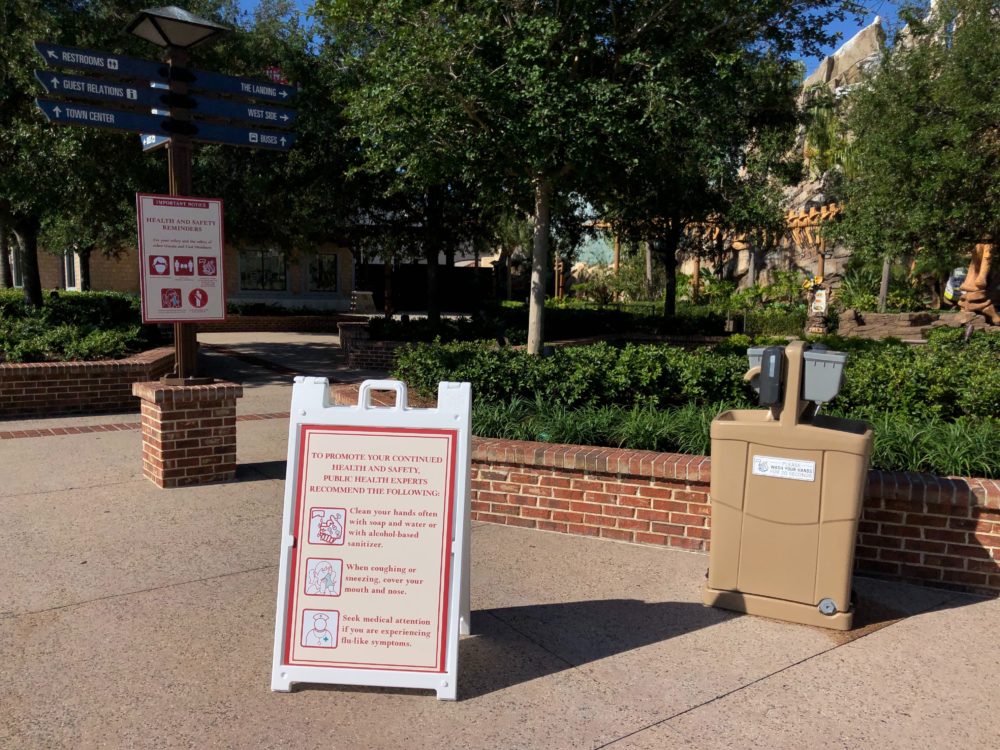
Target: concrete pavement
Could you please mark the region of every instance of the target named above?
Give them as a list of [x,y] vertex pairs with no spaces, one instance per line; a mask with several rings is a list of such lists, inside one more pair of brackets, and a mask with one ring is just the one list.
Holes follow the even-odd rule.
[[[270,693],[269,682],[287,421],[273,417],[238,422],[238,481],[231,484],[163,491],[141,478],[139,432],[128,430],[0,440],[0,582],[0,748],[158,747],[294,748],[686,748],[761,747],[993,748],[999,745],[1000,601],[858,578],[858,629],[844,634],[703,608],[699,601],[707,556],[486,524],[473,527],[473,635],[460,643],[459,702],[441,702],[421,691],[301,686],[290,694]],[[212,372],[244,382],[243,417],[286,411],[291,392],[287,375],[230,355],[235,347],[289,369],[328,367],[339,380],[352,378],[321,342],[300,359],[285,341],[268,350],[254,342],[213,334],[222,348],[203,354]],[[95,425],[138,419],[132,416],[23,421],[17,425]]]

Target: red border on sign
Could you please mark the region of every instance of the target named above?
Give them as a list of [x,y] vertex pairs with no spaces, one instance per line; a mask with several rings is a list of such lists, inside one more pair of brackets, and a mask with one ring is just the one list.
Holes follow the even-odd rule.
[[[191,196],[173,196],[157,194],[136,193],[137,223],[141,312],[143,323],[178,323],[225,322],[227,318],[227,297],[225,251],[225,215],[224,200],[215,198],[198,198]],[[219,236],[220,236],[219,279],[221,284],[222,304],[222,317],[204,318],[186,318],[178,320],[160,319],[162,318],[150,319],[147,314],[146,263],[147,259],[142,239],[143,235],[142,228],[143,219],[142,198],[150,198],[154,201],[158,200],[182,201],[186,199],[193,203],[205,204],[218,203],[220,219]]]
[[[285,620],[284,666],[313,666],[337,669],[363,669],[375,671],[404,671],[426,673],[444,673],[447,648],[448,624],[446,620],[451,588],[451,552],[454,518],[458,430],[430,428],[406,428],[354,426],[311,425],[301,424],[298,436],[298,466],[296,472],[296,495],[294,513],[295,520],[293,550],[287,585],[288,607]],[[300,544],[305,467],[308,456],[308,436],[312,432],[348,433],[352,432],[379,433],[387,435],[420,435],[449,439],[449,447],[447,451],[445,519],[439,570],[440,579],[437,620],[440,633],[435,667],[407,665],[298,660],[292,662],[291,653],[295,629],[295,611],[298,597],[296,575],[302,553]]]

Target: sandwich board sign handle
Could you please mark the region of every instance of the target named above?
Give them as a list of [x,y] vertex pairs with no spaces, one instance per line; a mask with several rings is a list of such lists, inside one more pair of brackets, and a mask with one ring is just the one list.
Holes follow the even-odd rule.
[[[432,689],[439,699],[457,699],[458,635],[470,633],[470,518],[469,485],[471,428],[471,386],[467,383],[440,383],[436,408],[410,408],[404,382],[372,379],[361,384],[357,406],[332,406],[327,378],[297,377],[292,391],[271,686],[274,691],[289,691],[295,682]],[[394,406],[373,406],[371,395],[375,390],[395,392]]]

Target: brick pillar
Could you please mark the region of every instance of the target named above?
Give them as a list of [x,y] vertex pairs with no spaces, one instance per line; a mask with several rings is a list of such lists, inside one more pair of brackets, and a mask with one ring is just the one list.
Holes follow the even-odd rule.
[[143,446],[143,474],[160,488],[234,480],[236,464],[236,399],[243,396],[242,386],[230,382],[218,381],[210,385],[182,386],[165,385],[159,382],[133,383],[132,393],[141,399],[141,415]]

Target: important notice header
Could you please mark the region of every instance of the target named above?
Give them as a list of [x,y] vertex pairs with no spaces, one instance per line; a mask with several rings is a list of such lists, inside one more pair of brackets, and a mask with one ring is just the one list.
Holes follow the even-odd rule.
[[153,198],[152,202],[154,206],[162,206],[197,209],[208,209],[210,205],[208,202],[195,200],[167,198]]

